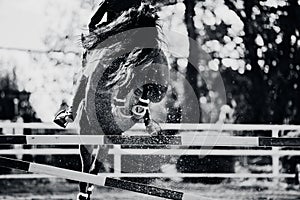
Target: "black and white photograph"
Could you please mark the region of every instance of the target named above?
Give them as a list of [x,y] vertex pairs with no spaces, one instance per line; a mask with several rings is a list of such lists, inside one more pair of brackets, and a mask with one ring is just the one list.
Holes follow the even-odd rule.
[[300,87],[300,13],[300,0],[0,0],[0,200],[230,200],[300,200]]

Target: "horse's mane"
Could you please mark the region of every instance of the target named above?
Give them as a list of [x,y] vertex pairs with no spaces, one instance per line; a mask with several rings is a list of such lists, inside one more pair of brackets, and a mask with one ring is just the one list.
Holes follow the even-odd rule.
[[[83,37],[82,43],[84,48],[91,52],[95,52],[89,59],[93,61],[96,60],[106,61],[110,64],[102,64],[102,68],[108,69],[102,74],[103,84],[107,89],[117,84],[126,84],[129,80],[127,78],[131,77],[132,72],[135,67],[145,66],[149,67],[151,63],[161,63],[165,64],[167,62],[164,55],[159,47],[162,40],[159,38],[161,29],[157,22],[158,18],[156,11],[147,4],[143,4],[138,8],[132,8],[124,12],[115,20],[107,24],[102,24],[92,31],[87,35]],[[122,79],[126,75],[126,80]],[[109,59],[114,58],[113,61]]]
[[[118,18],[110,23],[106,24],[107,23],[101,24],[94,30],[87,35],[84,36],[82,43],[84,48],[90,50],[94,49],[98,44],[104,41],[108,38],[122,32],[133,29],[137,28],[150,27],[155,27],[160,28],[157,22],[158,16],[154,8],[147,4],[143,4],[138,8],[132,8],[127,11],[123,12]],[[158,30],[155,36],[158,40]]]

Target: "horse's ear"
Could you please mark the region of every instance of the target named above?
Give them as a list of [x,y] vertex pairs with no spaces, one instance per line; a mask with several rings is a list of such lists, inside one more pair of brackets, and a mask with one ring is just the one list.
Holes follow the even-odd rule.
[[101,0],[101,3],[100,1],[99,6],[101,6],[105,3],[108,3],[108,0]]

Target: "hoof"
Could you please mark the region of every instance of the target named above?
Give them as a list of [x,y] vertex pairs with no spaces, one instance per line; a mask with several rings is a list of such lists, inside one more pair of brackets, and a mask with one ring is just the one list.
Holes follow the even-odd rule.
[[90,185],[92,186],[89,186],[87,190],[88,197],[89,199],[91,195],[94,188],[94,185]]
[[74,121],[72,113],[72,111],[63,110],[61,111],[56,115],[54,120],[52,121],[56,124],[64,128],[66,128],[67,124]]
[[53,122],[59,126],[63,128],[67,128],[66,127],[68,123],[66,121],[59,119],[54,119],[54,121]]
[[81,193],[81,192],[77,195],[77,199],[75,200],[90,200],[90,198],[88,194],[86,193]]
[[60,117],[60,115],[61,115],[63,111],[62,111],[60,112],[59,112],[53,121],[54,123],[61,127],[66,128],[66,127],[68,123],[64,117]]

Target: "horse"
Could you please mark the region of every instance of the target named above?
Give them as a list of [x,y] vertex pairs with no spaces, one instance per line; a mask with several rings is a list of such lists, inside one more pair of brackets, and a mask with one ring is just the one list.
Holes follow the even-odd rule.
[[[144,120],[145,124],[150,121],[151,117],[148,106],[149,102],[155,103],[159,102],[165,97],[169,83],[169,71],[168,62],[164,53],[161,47],[163,44],[161,30],[158,24],[158,17],[155,10],[146,4],[142,4],[139,8],[133,8],[124,12],[114,21],[98,27],[87,35],[82,35],[82,43],[85,50],[83,61],[83,75],[77,90],[73,107],[77,108],[76,114],[79,121],[79,135],[120,135],[139,121]],[[85,145],[80,145],[80,153],[82,168],[82,172],[93,174],[99,173],[108,154],[108,146],[98,146],[96,157],[92,155],[95,146]],[[78,200],[89,200],[92,192],[93,185],[87,183],[81,182],[79,188]]]

